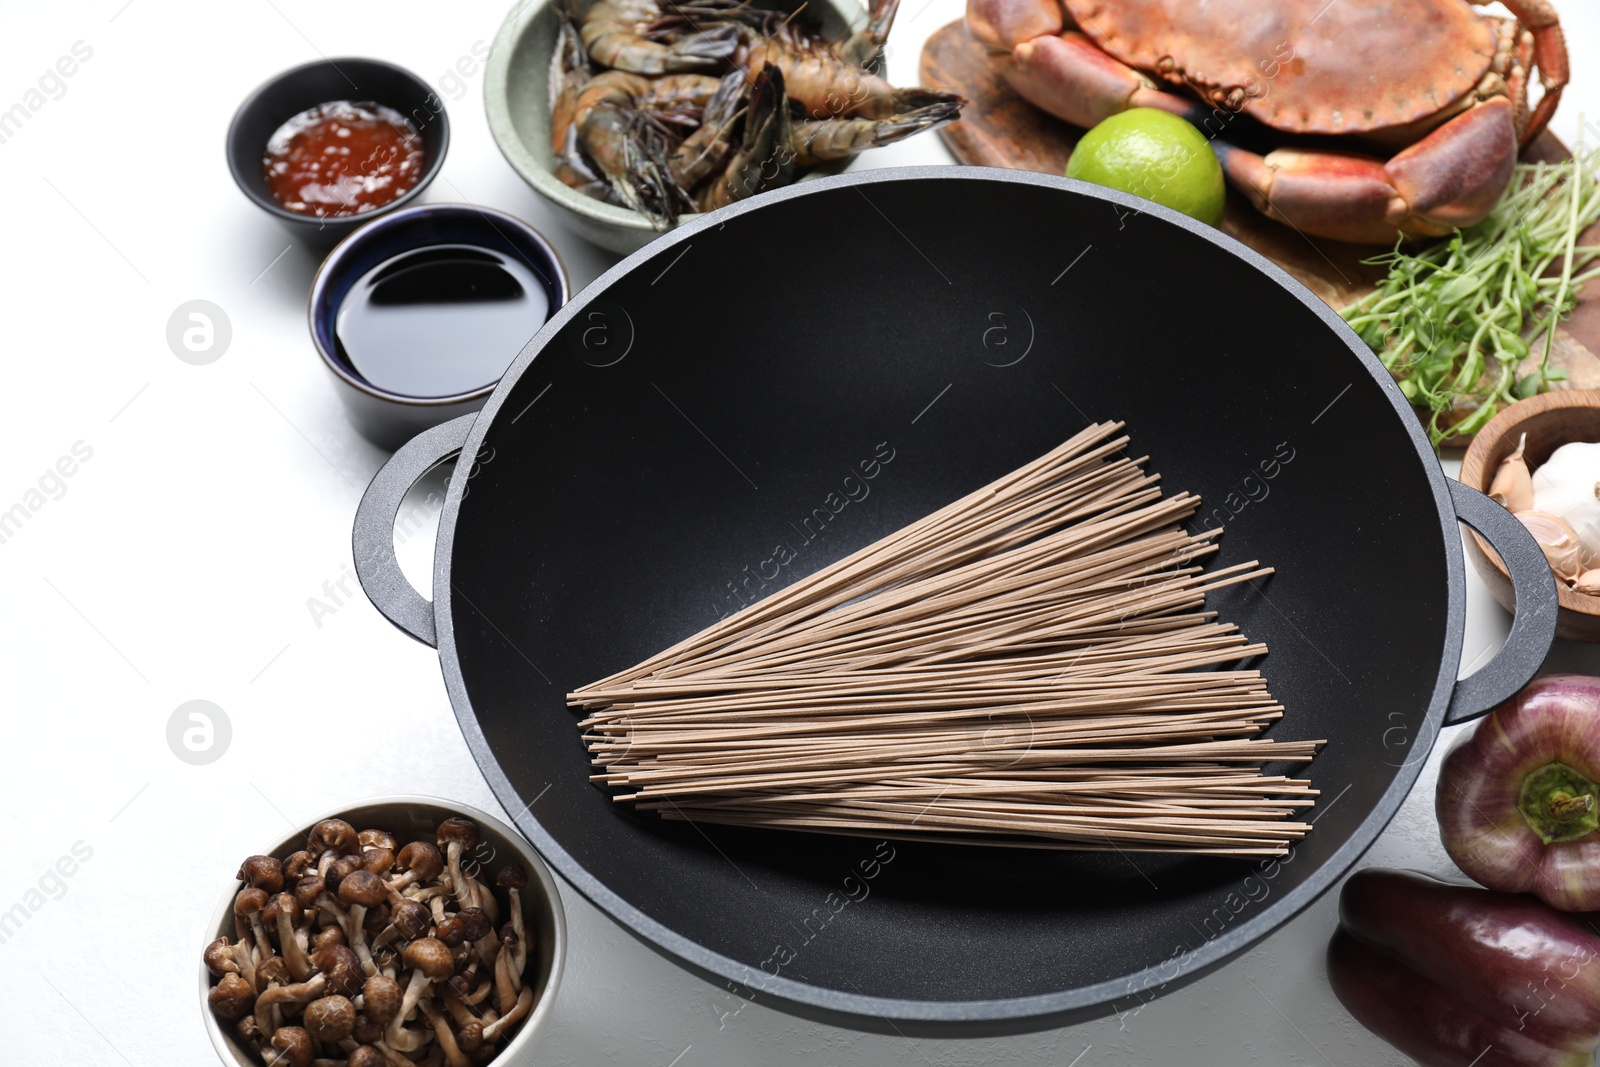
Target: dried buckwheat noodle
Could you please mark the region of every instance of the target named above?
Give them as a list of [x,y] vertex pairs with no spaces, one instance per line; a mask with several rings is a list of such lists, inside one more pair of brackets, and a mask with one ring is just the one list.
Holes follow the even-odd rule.
[[1293,817],[1318,795],[1309,782],[1263,772],[1264,763],[1309,761],[1321,741],[1274,741],[1256,736],[1282,714],[1259,671],[1238,665],[1267,651],[1205,609],[1206,592],[1272,574],[1254,562],[1205,572],[1220,530],[1191,536],[1180,526],[1201,503],[1187,492],[1164,498],[1143,460],[1126,458],[1122,423],[1102,423],[989,485],[726,618],[642,663],[570,693],[568,702],[588,710],[581,724],[601,785],[663,818],[873,836],[1029,847],[1254,855],[1282,854],[1310,828]]

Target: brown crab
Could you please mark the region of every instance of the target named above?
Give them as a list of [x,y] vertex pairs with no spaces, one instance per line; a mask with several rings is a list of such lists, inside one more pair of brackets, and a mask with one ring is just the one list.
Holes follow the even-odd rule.
[[[1087,127],[1130,107],[1151,106],[1182,115],[1210,136],[1230,180],[1263,212],[1306,233],[1359,242],[1392,242],[1397,230],[1411,236],[1438,236],[1483,218],[1506,189],[1519,148],[1545,128],[1568,77],[1566,47],[1555,11],[1546,0],[1503,0],[1513,18],[1484,14],[1463,0],[968,0],[967,25],[972,36],[990,50],[1010,53],[1004,76],[1023,98],[1068,122]],[[1257,154],[1217,135],[1249,140],[1249,121],[1234,125],[1241,112],[1280,138],[1302,134],[1291,144]],[[1527,85],[1536,72],[1544,93],[1530,109]],[[1188,89],[1187,96],[1168,92],[1162,84]]]

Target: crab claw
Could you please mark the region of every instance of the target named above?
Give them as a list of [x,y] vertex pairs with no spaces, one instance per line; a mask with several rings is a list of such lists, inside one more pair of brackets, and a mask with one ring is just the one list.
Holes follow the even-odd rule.
[[1398,232],[1414,237],[1442,236],[1486,217],[1508,185],[1517,154],[1513,107],[1507,99],[1497,98],[1461,114],[1387,161],[1359,154],[1278,149],[1263,157],[1220,141],[1212,142],[1228,177],[1265,214],[1308,234],[1352,242],[1389,243]]
[[1066,23],[1059,0],[967,0],[966,23],[970,34],[980,45],[993,52],[1010,52],[1019,45],[1034,38],[1059,34]]
[[[1143,73],[1109,56],[1083,34],[1069,30],[1056,36],[1038,36],[1017,44],[1004,71],[1005,79],[1020,96],[1051,114],[1070,123],[1088,128],[1115,114],[1136,107],[1156,107],[1198,123],[1209,111],[1191,100],[1163,91]],[[989,0],[972,0],[982,4]]]

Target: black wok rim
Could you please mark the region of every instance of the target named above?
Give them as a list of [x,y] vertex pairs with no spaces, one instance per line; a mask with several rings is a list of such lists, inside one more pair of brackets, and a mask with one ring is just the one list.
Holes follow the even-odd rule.
[[1203,975],[1281,927],[1340,880],[1376,840],[1410,792],[1439,733],[1454,687],[1464,636],[1465,581],[1464,552],[1446,477],[1421,426],[1387,370],[1335,311],[1276,264],[1221,231],[1144,199],[1072,179],[1031,172],[967,166],[924,166],[857,171],[776,190],[705,215],[661,237],[611,268],[546,322],[508,370],[471,427],[461,454],[474,456],[517,381],[564,326],[622,278],[670,248],[763,206],[842,188],[903,181],[976,180],[1031,185],[1084,196],[1163,219],[1211,243],[1260,272],[1312,312],[1334,332],[1383,391],[1411,441],[1432,493],[1448,564],[1444,643],[1433,693],[1414,750],[1348,841],[1300,884],[1260,914],[1177,959],[1111,980],[1047,994],[1002,999],[925,1001],[848,993],[770,974],[709,949],[649,917],[592,875],[546,831],[504,774],[477,721],[460,667],[451,610],[451,558],[458,514],[471,464],[458,464],[449,483],[436,543],[433,599],[439,657],[448,695],[471,753],[498,800],[548,864],[598,908],[652,948],[700,974],[737,983],[793,1013],[859,1029],[880,1030],[900,1024],[964,1034],[1044,1029],[1106,1010],[1118,1000],[1168,992]]

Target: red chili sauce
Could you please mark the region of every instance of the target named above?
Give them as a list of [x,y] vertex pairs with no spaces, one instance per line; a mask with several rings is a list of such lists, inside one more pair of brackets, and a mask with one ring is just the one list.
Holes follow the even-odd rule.
[[286,210],[316,217],[350,216],[374,210],[395,200],[416,186],[424,166],[423,142],[419,132],[403,114],[391,108],[370,102],[335,101],[315,106],[289,119],[270,137],[263,163],[266,181],[275,198]]

